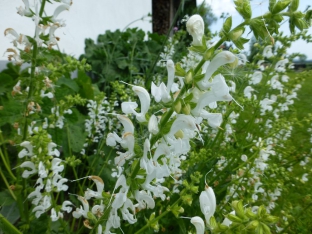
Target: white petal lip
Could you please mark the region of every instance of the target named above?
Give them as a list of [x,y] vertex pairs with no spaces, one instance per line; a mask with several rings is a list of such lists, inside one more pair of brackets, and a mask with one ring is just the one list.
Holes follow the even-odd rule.
[[205,228],[204,222],[203,219],[197,216],[196,216],[192,218],[191,219],[191,223],[195,226],[196,230],[196,234],[204,234]]

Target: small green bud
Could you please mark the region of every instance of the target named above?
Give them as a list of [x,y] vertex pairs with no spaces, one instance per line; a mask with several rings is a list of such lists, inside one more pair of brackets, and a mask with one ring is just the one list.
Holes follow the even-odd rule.
[[262,223],[261,225],[263,229],[264,232],[263,233],[267,234],[271,233],[271,230],[270,229],[266,224]]
[[191,107],[190,104],[187,103],[187,104],[182,107],[182,110],[183,114],[189,115],[191,111]]
[[175,104],[174,108],[175,112],[179,114],[181,112],[182,106],[181,102],[179,99]]
[[251,208],[247,208],[245,213],[248,218],[250,218],[254,219],[258,216],[252,212]]
[[206,61],[210,61],[214,54],[215,50],[215,49],[216,48],[212,47],[210,48],[206,51],[205,52],[203,56],[203,57]]
[[243,220],[235,215],[231,214],[229,214],[225,216],[230,220],[230,221],[238,223],[242,223],[243,221]]
[[185,78],[185,83],[188,84],[192,84],[193,80],[193,71],[191,70],[189,70],[186,75]]
[[210,225],[211,229],[215,229],[218,225],[218,223],[217,223],[215,218],[213,217],[215,216],[211,216],[209,222],[210,220]]
[[271,223],[275,223],[280,219],[278,217],[274,216],[268,215],[265,219],[266,222]]
[[175,66],[175,75],[178,76],[184,77],[186,74],[185,70],[181,67],[180,63],[176,63]]
[[234,41],[239,39],[242,35],[244,32],[244,28],[237,28],[237,29],[231,32],[230,35],[230,39]]
[[235,211],[238,216],[239,217],[243,219],[245,216],[245,214],[243,204],[241,200],[239,201],[233,201],[232,203],[232,207],[233,207]]
[[260,224],[258,220],[254,220],[248,223],[246,228],[249,230],[255,230],[259,225]]

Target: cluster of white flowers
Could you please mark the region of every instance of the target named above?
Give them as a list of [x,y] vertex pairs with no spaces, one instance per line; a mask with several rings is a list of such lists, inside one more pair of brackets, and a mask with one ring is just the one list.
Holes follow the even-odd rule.
[[66,204],[61,208],[52,205],[53,192],[67,191],[68,187],[65,183],[69,180],[62,177],[61,172],[65,169],[61,159],[59,158],[60,154],[56,144],[50,140],[50,136],[43,131],[34,130],[34,135],[30,138],[34,141],[39,140],[46,143],[39,146],[33,142],[25,141],[20,144],[23,148],[18,155],[19,158],[26,159],[19,167],[24,169],[22,176],[24,179],[34,175],[39,175],[35,185],[35,190],[28,195],[28,199],[32,200],[32,204],[35,206],[32,211],[34,212],[36,217],[39,218],[44,213],[51,209],[51,218],[53,222],[60,218],[64,217],[62,211],[68,211],[69,208],[64,208],[68,202],[63,203]]

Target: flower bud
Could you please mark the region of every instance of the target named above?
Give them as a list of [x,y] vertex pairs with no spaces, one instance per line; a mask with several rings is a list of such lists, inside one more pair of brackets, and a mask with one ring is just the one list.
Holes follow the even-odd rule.
[[182,112],[187,115],[189,115],[191,111],[190,103],[189,105],[188,103],[182,107]]
[[255,230],[259,225],[259,221],[258,220],[254,220],[250,222],[249,222],[246,228],[249,230]]
[[190,71],[188,71],[185,77],[185,83],[187,84],[191,84],[193,81],[193,73],[190,69]]
[[179,114],[181,111],[182,105],[180,100],[178,100],[174,107],[175,112]]
[[193,40],[192,45],[197,46],[202,46],[202,38],[204,34],[204,22],[201,16],[197,14],[192,16],[187,20],[186,27],[188,32],[193,38]]

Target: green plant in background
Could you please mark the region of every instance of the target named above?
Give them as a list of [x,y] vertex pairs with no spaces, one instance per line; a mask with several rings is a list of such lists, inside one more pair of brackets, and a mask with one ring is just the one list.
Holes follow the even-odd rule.
[[[298,133],[295,128],[310,126],[312,116],[298,117],[293,106],[305,77],[289,72],[290,61],[284,57],[289,39],[279,34],[273,39],[273,33],[277,31],[281,17],[293,17],[299,15],[297,21],[292,18],[290,27],[307,28],[311,16],[310,12],[299,14],[297,10],[299,1],[270,1],[269,12],[262,16],[252,18],[250,3],[245,0],[235,1],[237,10],[244,18],[243,23],[233,28],[231,18],[227,18],[220,33],[221,39],[212,45],[208,42],[203,19],[198,15],[194,15],[187,20],[186,27],[193,40],[186,52],[175,52],[181,45],[178,39],[186,36],[185,32],[179,32],[161,48],[165,39],[151,34],[147,41],[143,42],[144,33],[136,29],[129,29],[124,32],[107,32],[99,37],[97,45],[89,39],[85,57],[79,61],[50,49],[55,45],[54,30],[63,25],[57,13],[50,17],[43,17],[45,5],[51,2],[43,0],[39,5],[41,10],[36,11],[24,0],[25,6],[18,9],[23,17],[33,17],[37,31],[34,38],[18,34],[12,29],[7,29],[5,34],[17,35],[14,44],[24,48],[7,50],[10,59],[15,59],[17,63],[29,62],[31,67],[23,72],[11,65],[0,75],[0,79],[9,81],[0,87],[1,159],[0,174],[2,182],[0,195],[2,208],[0,227],[5,233],[150,233],[157,231],[168,233],[240,233],[309,232],[295,217],[311,208],[310,190],[306,184],[309,180],[310,153],[311,143],[305,140],[300,143],[307,146],[299,151],[291,137]],[[257,37],[265,42],[258,45],[259,51],[252,64],[247,64],[245,55],[238,52],[247,41],[242,35],[248,25]],[[224,52],[218,48],[226,41],[234,43],[238,49]],[[155,50],[165,62],[158,62],[158,70],[148,70],[158,56],[150,53]],[[68,9],[72,1],[62,0],[56,11]],[[91,63],[94,75],[92,79],[84,73],[90,69],[87,61]],[[281,41],[282,46],[274,51],[270,42]],[[152,77],[151,86],[145,87],[147,77]],[[78,76],[73,80],[70,73],[76,70]],[[311,128],[303,133],[310,137]],[[45,34],[43,28],[50,29],[49,34]],[[305,195],[294,193],[295,188]]]

